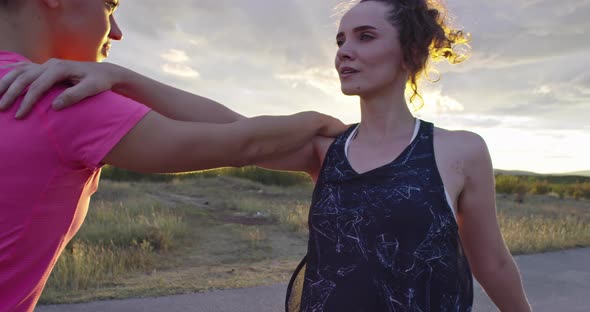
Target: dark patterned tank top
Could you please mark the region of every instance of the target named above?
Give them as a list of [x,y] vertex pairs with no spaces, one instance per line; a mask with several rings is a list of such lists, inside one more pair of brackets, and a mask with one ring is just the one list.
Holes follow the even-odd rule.
[[357,173],[348,162],[346,155],[347,142],[355,130],[355,125],[334,141],[328,150],[313,194],[309,218],[309,239],[307,255],[294,274],[289,286],[286,305],[287,311],[366,312],[392,311],[401,312],[418,312],[471,311],[473,299],[472,275],[459,238],[458,228],[453,211],[448,202],[442,179],[436,166],[433,143],[433,124],[419,120],[419,127],[410,145],[391,163],[361,174]]

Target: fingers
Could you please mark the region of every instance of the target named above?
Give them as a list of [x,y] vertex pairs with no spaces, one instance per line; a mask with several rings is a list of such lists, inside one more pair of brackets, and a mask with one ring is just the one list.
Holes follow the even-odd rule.
[[27,92],[15,117],[19,119],[27,115],[38,101],[51,87],[67,78],[66,74],[62,67],[58,67],[52,66],[40,73],[30,73],[36,79],[31,83]]
[[0,110],[5,110],[9,108],[17,99],[23,92],[27,87],[41,72],[41,68],[38,67],[34,69],[15,69],[6,76],[10,75],[7,80],[10,84],[7,90],[5,91],[0,100]]
[[[0,79],[0,95],[5,94],[7,90],[13,83],[23,71],[22,69],[16,69],[10,72]],[[0,110],[5,110],[9,107],[8,103],[4,97],[0,99]]]
[[0,66],[0,69],[16,68],[5,75],[0,80],[0,95],[4,94],[6,91],[14,81],[21,73],[25,72],[28,65],[31,65],[31,63],[25,62],[21,62],[17,63]]
[[23,92],[28,86],[28,89],[15,117],[20,119],[30,112],[42,96],[56,84],[67,80],[75,86],[65,90],[62,94],[57,97],[52,104],[53,108],[57,110],[65,108],[78,102],[87,97],[95,95],[103,91],[110,90],[112,86],[107,73],[99,68],[94,64],[73,62],[55,59],[50,59],[45,64],[41,65],[31,63],[13,64],[9,67],[17,67],[0,79],[0,95],[4,94],[0,99],[0,110],[9,108]]
[[54,109],[59,110],[67,107],[79,102],[88,97],[93,96],[105,90],[105,88],[100,86],[101,84],[89,79],[87,79],[82,81],[76,85],[66,90],[60,95],[56,98],[52,104]]
[[18,63],[13,63],[0,66],[0,69],[4,69],[16,67],[20,67],[24,65],[28,65],[32,63],[30,62],[16,62]]

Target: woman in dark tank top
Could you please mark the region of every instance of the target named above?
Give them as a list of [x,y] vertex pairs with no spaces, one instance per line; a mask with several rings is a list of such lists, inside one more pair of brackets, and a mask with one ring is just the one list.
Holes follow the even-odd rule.
[[309,170],[316,182],[309,214],[309,238],[307,254],[293,275],[289,287],[286,302],[286,311],[375,312],[451,311],[467,312],[472,310],[473,298],[472,271],[491,298],[501,310],[530,311],[517,268],[501,237],[495,213],[493,171],[485,143],[478,135],[462,131],[452,132],[437,128],[431,123],[413,118],[405,100],[405,89],[407,84],[413,93],[409,101],[419,98],[417,79],[426,71],[428,59],[446,59],[452,64],[462,62],[467,56],[456,51],[454,46],[468,42],[468,34],[448,28],[443,7],[427,0],[363,0],[348,11],[342,18],[336,39],[339,48],[336,58],[336,65],[344,94],[360,96],[361,122],[334,140],[315,140],[313,150],[321,156],[317,168]]
[[357,173],[348,162],[346,154],[348,138],[352,137],[357,127],[353,127],[333,143],[328,151],[314,191],[309,219],[310,233],[301,304],[301,311],[418,311],[470,311],[473,299],[473,289],[470,269],[462,248],[454,213],[447,200],[444,187],[436,165],[433,148],[433,124],[417,120],[415,135],[409,146],[392,162],[364,173]]

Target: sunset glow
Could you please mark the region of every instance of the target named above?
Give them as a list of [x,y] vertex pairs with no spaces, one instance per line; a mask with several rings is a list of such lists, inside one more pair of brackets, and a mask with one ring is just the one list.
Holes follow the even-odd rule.
[[[436,67],[441,73],[441,80],[434,84],[425,83],[422,87],[425,105],[415,114],[444,128],[474,131],[486,139],[496,168],[522,170],[546,173],[590,170],[590,74],[586,68],[590,47],[583,31],[590,29],[590,4],[586,1],[551,1],[547,0],[499,1],[472,0],[468,1],[447,1],[456,23],[472,34],[471,56],[465,63],[453,66],[442,64]],[[315,110],[333,115],[348,123],[357,122],[359,118],[358,99],[342,95],[337,75],[333,67],[336,50],[335,37],[339,14],[335,8],[345,1],[327,0],[244,1],[234,0],[180,0],[172,2],[151,2],[123,0],[117,14],[119,24],[125,33],[125,40],[112,46],[110,61],[126,66],[163,82],[216,100],[247,116],[266,114],[289,114],[304,110]]]

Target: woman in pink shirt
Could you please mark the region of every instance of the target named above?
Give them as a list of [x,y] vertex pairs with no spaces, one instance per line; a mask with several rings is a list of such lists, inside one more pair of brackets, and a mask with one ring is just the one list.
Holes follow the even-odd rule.
[[[271,159],[279,159],[304,146],[316,135],[334,136],[344,130],[344,125],[330,117],[310,112],[289,116],[245,118],[217,103],[204,98],[191,96],[146,78],[121,86],[120,95],[109,91],[84,100],[82,104],[56,113],[51,107],[57,96],[66,90],[66,86],[54,87],[35,100],[37,104],[22,122],[14,118],[22,98],[14,97],[14,88],[0,95],[0,105],[8,112],[0,114],[0,188],[2,192],[0,196],[0,312],[33,311],[49,275],[61,252],[80,227],[86,215],[89,199],[97,188],[101,165],[109,164],[140,172],[178,172],[267,162]],[[91,0],[0,0],[0,77],[10,78],[19,73],[14,67],[6,66],[22,62],[44,63],[53,58],[92,62],[106,59],[112,41],[120,40],[122,36],[113,15],[119,1]],[[16,106],[9,108],[5,105],[16,99]]]
[[[404,97],[407,84],[415,96],[419,96],[417,81],[421,73],[428,70],[428,60],[438,56],[455,64],[465,56],[453,48],[467,39],[463,32],[447,27],[444,10],[436,0],[361,0],[342,17],[336,38],[338,48],[335,59],[343,94],[359,96],[362,121],[336,139],[318,138],[294,152],[283,166],[309,173],[317,182],[310,210],[310,240],[307,257],[297,271],[288,299],[288,311],[470,311],[472,302],[472,272],[501,311],[530,311],[518,270],[502,238],[496,216],[492,165],[485,143],[481,137],[467,131],[448,131],[413,117]],[[145,81],[134,74],[108,64],[54,63],[43,65],[25,65],[15,73],[22,72],[24,77],[11,86],[13,97],[40,74],[40,78],[30,86],[37,91],[28,93],[23,106],[25,110],[35,99],[35,94],[61,79],[74,77],[78,84],[63,97],[66,105],[101,89],[93,81],[113,81],[113,88],[125,94],[142,89],[134,80]]]

